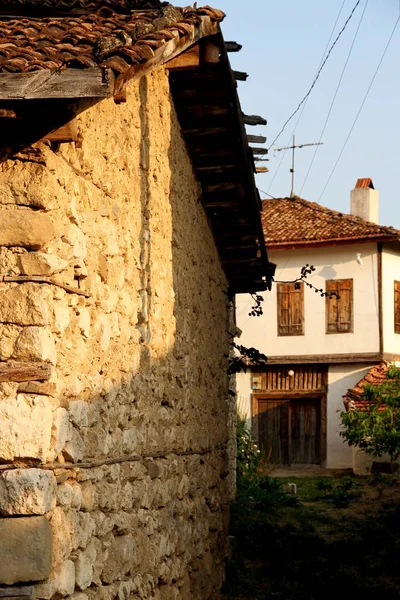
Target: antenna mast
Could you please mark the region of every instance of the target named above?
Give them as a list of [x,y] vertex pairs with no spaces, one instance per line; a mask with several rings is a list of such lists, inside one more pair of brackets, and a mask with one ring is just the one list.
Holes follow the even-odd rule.
[[295,135],[293,135],[293,142],[291,146],[285,147],[274,148],[274,152],[285,151],[291,149],[292,151],[292,166],[290,170],[292,177],[292,181],[290,197],[293,198],[295,195],[294,191],[295,173],[295,150],[300,149],[306,147],[324,145],[321,142],[317,143],[311,143],[301,144],[296,146],[295,141]]

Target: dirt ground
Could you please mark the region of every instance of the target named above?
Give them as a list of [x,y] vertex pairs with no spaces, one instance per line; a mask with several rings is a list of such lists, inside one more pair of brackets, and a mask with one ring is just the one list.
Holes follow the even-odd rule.
[[[364,600],[389,600],[400,599],[400,484],[398,479],[380,475],[368,479],[342,475],[338,477],[295,477],[275,479],[275,497],[270,499],[266,496],[260,500],[252,496],[240,499],[232,512],[232,553],[227,572],[227,579],[222,596],[222,600],[264,600],[268,599],[303,600],[319,600],[336,596]],[[280,495],[276,489],[287,490],[289,482],[297,485],[297,497]]]

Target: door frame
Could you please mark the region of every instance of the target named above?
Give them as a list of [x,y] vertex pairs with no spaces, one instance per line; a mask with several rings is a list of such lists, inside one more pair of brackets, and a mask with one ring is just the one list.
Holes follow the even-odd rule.
[[[320,402],[320,442],[321,466],[326,465],[327,451],[327,394],[320,391],[318,392],[306,391],[302,392],[296,391],[291,392],[285,391],[261,392],[253,392],[251,399],[251,419],[252,433],[258,445],[260,445],[260,420],[257,418],[260,413],[259,407],[261,400],[276,400],[289,401],[290,408],[290,401],[298,399],[314,399]],[[290,452],[291,437],[290,432],[290,417],[289,420],[289,461],[291,457]]]

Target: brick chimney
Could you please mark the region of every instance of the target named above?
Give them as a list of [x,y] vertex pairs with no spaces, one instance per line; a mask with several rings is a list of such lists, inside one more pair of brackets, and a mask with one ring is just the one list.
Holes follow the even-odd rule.
[[358,179],[354,190],[351,191],[351,203],[350,212],[352,215],[360,217],[365,220],[378,224],[379,216],[379,193],[375,189],[371,178],[364,178],[362,179]]

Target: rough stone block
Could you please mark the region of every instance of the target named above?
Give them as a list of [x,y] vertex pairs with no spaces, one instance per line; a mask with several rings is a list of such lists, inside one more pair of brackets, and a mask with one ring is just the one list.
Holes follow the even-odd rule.
[[86,550],[79,552],[77,559],[75,563],[76,573],[76,585],[80,590],[84,590],[90,586],[92,582],[93,578],[93,567],[96,560],[97,554],[94,541],[92,540],[86,549]]
[[38,396],[18,394],[16,399],[7,399],[0,402],[0,459],[4,461],[10,461],[16,458],[36,458],[45,461],[49,452],[51,435],[52,419],[52,412],[49,400],[43,396]]
[[36,586],[35,590],[37,599],[44,600],[49,600],[56,594],[64,597],[73,593],[75,588],[75,565],[71,560],[67,560],[57,566],[51,574],[48,580],[44,583]]
[[70,417],[72,422],[78,427],[88,427],[88,403],[84,401],[80,400],[75,401],[70,401],[69,405]]
[[84,456],[85,452],[85,446],[81,436],[77,430],[74,427],[72,431],[71,439],[67,442],[63,451],[64,458],[68,461],[75,462],[81,461]]
[[10,210],[2,210],[1,213],[0,245],[8,247],[22,247],[35,249],[39,249],[51,241],[55,235],[55,229],[53,223],[48,215],[36,211],[24,209],[12,209]]
[[109,584],[121,578],[132,569],[136,563],[136,545],[135,541],[131,535],[123,535],[115,538],[109,549],[108,554],[101,576],[102,581]]
[[67,410],[63,408],[59,407],[55,412],[53,417],[53,421],[51,439],[51,444],[55,457],[64,449],[66,443],[71,439],[72,433],[72,426],[69,419],[69,415]]
[[11,518],[0,519],[0,583],[10,585],[20,582],[31,582],[44,580],[50,575],[52,554],[52,536],[50,524],[44,516],[37,517]]
[[32,252],[21,255],[18,260],[18,263],[22,274],[27,275],[37,275],[50,276],[65,270],[69,268],[69,263],[55,255],[53,255],[37,252]]
[[12,358],[19,360],[34,361],[38,360],[51,363],[55,365],[57,360],[57,356],[56,352],[54,339],[51,333],[47,328],[41,327],[25,327],[18,337],[15,344]]
[[0,290],[0,323],[11,323],[21,325],[31,325],[44,326],[49,323],[50,316],[49,305],[52,299],[52,291],[51,286],[31,283],[26,283],[12,287],[8,285]]
[[0,477],[0,513],[7,516],[14,515],[43,515],[55,507],[56,495],[56,478],[52,472],[34,468],[30,469],[19,469],[7,471]]

